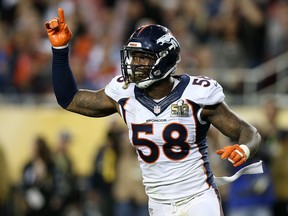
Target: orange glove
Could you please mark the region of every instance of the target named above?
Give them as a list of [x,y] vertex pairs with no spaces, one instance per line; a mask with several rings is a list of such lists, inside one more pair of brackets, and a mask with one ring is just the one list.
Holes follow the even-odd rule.
[[50,41],[53,47],[57,47],[66,46],[70,40],[72,36],[72,33],[65,22],[64,14],[64,10],[62,8],[58,8],[58,19],[57,17],[45,23],[46,30]]
[[246,162],[246,161],[248,158],[250,153],[249,149],[246,145],[242,145],[240,146],[237,144],[236,144],[232,146],[226,146],[221,149],[216,151],[217,154],[220,155],[223,160],[227,158],[233,165],[235,167],[239,166]]

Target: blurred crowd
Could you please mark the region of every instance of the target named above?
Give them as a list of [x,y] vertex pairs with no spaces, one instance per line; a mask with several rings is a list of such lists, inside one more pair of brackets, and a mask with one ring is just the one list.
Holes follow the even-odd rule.
[[65,12],[66,20],[74,35],[73,39],[70,44],[71,54],[71,65],[79,86],[87,88],[96,89],[104,87],[114,74],[120,74],[120,57],[119,50],[136,27],[149,23],[157,23],[167,26],[175,35],[181,43],[182,62],[180,63],[178,72],[183,72],[197,75],[199,70],[209,68],[253,68],[266,61],[288,50],[288,0],[177,0],[59,0],[0,0],[0,92],[7,94],[21,94],[25,93],[40,94],[51,93],[51,47],[46,35],[44,23],[57,15],[57,8],[62,7]]
[[[66,20],[73,33],[73,38],[70,44],[70,61],[77,82],[80,88],[98,89],[104,87],[116,74],[120,74],[120,50],[129,36],[138,26],[149,23],[157,23],[167,26],[181,43],[182,60],[177,71],[197,75],[201,69],[220,68],[253,68],[283,53],[288,51],[288,0],[133,0],[0,0],[0,95],[25,94],[42,95],[52,93],[51,76],[51,46],[46,36],[44,24],[47,20],[57,16],[57,7],[63,7]],[[92,173],[88,176],[79,176],[73,170],[73,162],[67,153],[71,137],[69,133],[61,133],[55,149],[51,149],[44,136],[37,135],[31,147],[31,157],[23,167],[22,180],[16,185],[10,185],[8,164],[6,164],[4,149],[0,149],[0,216],[36,216],[40,215],[79,216],[147,216],[147,201],[135,152],[128,142],[126,132],[117,127],[110,127],[102,146],[95,154]],[[265,173],[257,176],[244,176],[226,187],[220,188],[223,199],[224,209],[227,216],[288,216],[288,192],[287,188],[288,176],[288,132],[277,126],[277,118],[279,110],[275,101],[269,100],[262,106],[266,116],[265,122],[255,122],[262,136],[262,147],[253,161],[263,160]],[[237,171],[211,153],[211,161],[217,175],[229,175]],[[209,134],[211,152],[217,147],[233,141],[225,139],[212,127]]]
[[0,215],[3,216],[110,216],[148,216],[148,199],[145,193],[142,183],[142,177],[135,150],[129,142],[127,131],[114,122],[108,130],[105,138],[99,148],[95,148],[94,160],[91,160],[92,169],[86,176],[80,175],[75,171],[74,161],[69,151],[73,138],[73,134],[66,130],[60,131],[56,142],[53,146],[48,142],[46,137],[40,134],[35,134],[35,138],[31,142],[30,154],[28,158],[22,166],[22,177],[18,182],[11,184],[9,173],[9,165],[4,150],[0,144],[0,166],[1,170],[0,189]]

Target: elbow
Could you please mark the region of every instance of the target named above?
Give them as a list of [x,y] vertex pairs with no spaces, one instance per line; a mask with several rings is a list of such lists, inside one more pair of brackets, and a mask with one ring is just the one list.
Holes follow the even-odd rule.
[[72,95],[69,96],[71,97],[60,97],[56,95],[56,99],[59,106],[66,110],[67,110],[73,99],[76,93]]
[[70,103],[62,103],[57,100],[58,105],[62,108],[66,110],[67,110],[68,107]]

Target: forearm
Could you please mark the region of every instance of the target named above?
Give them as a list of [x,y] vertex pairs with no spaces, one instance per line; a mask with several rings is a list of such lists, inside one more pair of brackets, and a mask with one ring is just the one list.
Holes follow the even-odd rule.
[[240,146],[241,144],[246,145],[249,149],[250,153],[250,157],[253,157],[256,153],[259,148],[261,140],[261,137],[256,128],[250,125],[244,126],[241,130],[238,142]]
[[52,48],[53,57],[52,64],[52,82],[56,98],[59,105],[65,109],[67,108],[73,99],[75,95],[78,91],[78,89],[74,78],[69,64],[69,47],[62,49],[56,49]]
[[228,137],[236,143],[240,145],[246,145],[249,150],[249,157],[252,157],[256,153],[258,149],[260,144],[261,138],[255,127],[252,126],[242,119],[231,110],[224,102],[214,107],[206,107],[202,112],[202,117],[206,117],[207,121],[211,122],[221,133]]

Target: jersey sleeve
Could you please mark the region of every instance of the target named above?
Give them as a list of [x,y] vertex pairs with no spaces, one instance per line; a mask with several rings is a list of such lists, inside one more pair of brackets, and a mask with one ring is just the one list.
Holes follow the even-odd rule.
[[118,101],[120,98],[119,90],[122,90],[119,88],[122,88],[121,81],[121,77],[120,75],[115,77],[110,81],[111,82],[107,84],[105,88],[105,94],[111,98],[116,101]]
[[134,85],[132,84],[129,85],[128,88],[123,89],[124,81],[123,76],[119,75],[115,77],[114,77],[106,86],[104,90],[106,95],[108,96],[117,102],[122,98],[124,98],[131,97],[131,96],[133,93]]
[[224,95],[222,86],[216,81],[215,80],[211,80],[211,85],[209,91],[207,95],[206,101],[204,103],[205,107],[207,105],[214,105],[220,103],[224,101],[225,95]]
[[218,104],[224,101],[225,96],[223,92],[223,88],[222,87],[217,81],[210,78],[201,76],[197,77],[192,76],[191,79],[191,88],[190,95],[192,92],[192,100],[203,107],[209,105],[213,105]]

